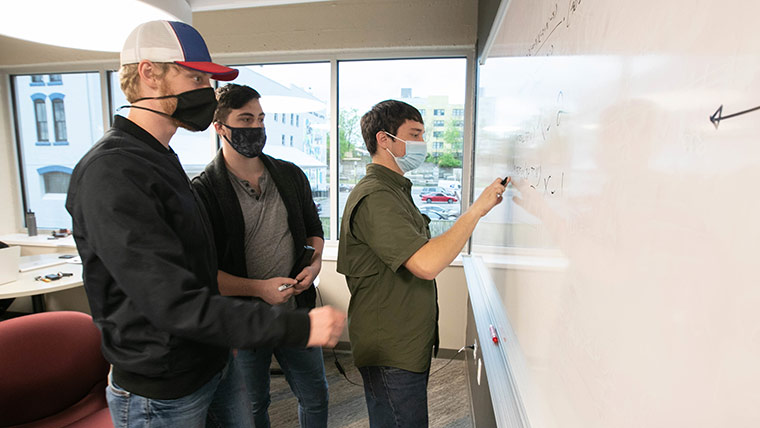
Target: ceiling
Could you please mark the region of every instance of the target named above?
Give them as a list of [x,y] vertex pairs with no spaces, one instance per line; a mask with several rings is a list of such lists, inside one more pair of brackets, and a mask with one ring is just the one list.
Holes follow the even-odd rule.
[[329,0],[186,0],[193,12],[221,10],[265,6],[283,5],[287,4],[306,3],[311,3],[325,1]]

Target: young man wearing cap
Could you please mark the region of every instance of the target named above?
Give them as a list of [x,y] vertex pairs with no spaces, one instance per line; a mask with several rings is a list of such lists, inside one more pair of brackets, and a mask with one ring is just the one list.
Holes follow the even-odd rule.
[[398,427],[419,428],[428,427],[427,398],[427,384],[432,353],[438,348],[438,313],[435,277],[455,259],[469,238],[479,220],[501,201],[507,180],[497,179],[487,187],[473,204],[445,233],[431,239],[428,226],[430,219],[421,213],[413,202],[411,194],[412,183],[403,174],[419,167],[426,158],[426,145],[422,137],[425,130],[421,115],[415,107],[401,101],[389,100],[377,104],[361,118],[362,135],[373,162],[367,165],[367,173],[353,189],[346,202],[340,232],[337,271],[345,275],[351,295],[349,306],[349,333],[354,361],[362,376],[371,427]]
[[308,313],[273,309],[261,304],[218,295],[216,255],[208,220],[175,153],[168,145],[178,126],[195,131],[205,130],[211,122],[217,104],[209,79],[232,80],[238,71],[213,63],[201,35],[190,26],[179,22],[153,21],[138,26],[127,39],[121,55],[120,85],[131,105],[128,117],[115,116],[114,124],[74,168],[66,204],[73,220],[73,233],[84,268],[84,284],[94,319],[102,334],[102,353],[113,366],[106,394],[115,427],[150,427],[252,426],[245,395],[230,359],[229,347],[243,348],[265,345],[334,346],[343,328],[343,314],[330,308],[319,308]]

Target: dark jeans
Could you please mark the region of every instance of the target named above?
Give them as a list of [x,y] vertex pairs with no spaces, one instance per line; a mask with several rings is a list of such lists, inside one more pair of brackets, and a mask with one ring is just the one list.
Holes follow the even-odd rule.
[[411,372],[399,368],[378,366],[359,367],[363,380],[370,424],[370,428],[423,428],[428,426],[427,389],[429,370],[422,373]]
[[286,379],[298,401],[298,413],[300,426],[306,428],[326,428],[328,416],[328,385],[326,379],[322,353],[322,349],[318,347],[302,349],[280,347],[282,348],[258,348],[254,350],[239,350],[236,360],[240,365],[251,403],[254,424],[256,428],[270,428],[268,409],[271,402],[270,393],[270,367],[273,353],[281,367]]

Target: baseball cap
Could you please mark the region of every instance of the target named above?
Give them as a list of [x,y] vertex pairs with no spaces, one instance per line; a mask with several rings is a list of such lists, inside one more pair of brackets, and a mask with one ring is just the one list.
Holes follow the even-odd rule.
[[128,36],[120,55],[120,61],[121,65],[138,63],[143,60],[148,60],[154,62],[175,63],[191,69],[211,74],[213,79],[223,81],[229,81],[235,79],[238,75],[238,70],[212,62],[206,44],[199,32],[191,26],[182,22],[161,20],[157,20],[144,23],[135,28]]

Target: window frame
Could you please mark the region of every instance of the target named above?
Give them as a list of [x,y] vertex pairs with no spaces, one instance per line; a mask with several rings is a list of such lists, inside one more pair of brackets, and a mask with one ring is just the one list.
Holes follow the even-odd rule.
[[[325,62],[330,64],[329,135],[330,141],[328,165],[328,173],[330,177],[338,178],[339,151],[338,146],[338,62],[343,61],[399,60],[455,58],[464,58],[466,63],[464,116],[462,174],[462,213],[471,205],[472,183],[471,177],[474,147],[477,58],[474,47],[459,47],[429,48],[367,49],[345,50],[336,53],[321,51],[292,53],[288,52],[273,53],[262,55],[253,55],[249,53],[227,54],[219,62],[233,67],[241,65],[297,64],[302,63]],[[103,109],[101,118],[103,129],[109,129],[111,121],[111,91],[121,89],[111,87],[109,74],[119,69],[119,60],[101,61],[96,68],[92,64],[76,63],[20,67],[7,74],[6,79],[10,80],[11,93],[15,93],[13,86],[13,77],[33,74],[100,73],[101,102]],[[337,248],[339,179],[331,179],[329,184],[330,204],[329,216],[331,236],[326,238],[326,247]],[[20,141],[16,102],[13,98],[11,104],[12,109],[19,182],[21,188],[22,222],[27,208],[27,197],[25,189],[23,160]],[[280,114],[280,120],[285,123],[285,114]],[[462,252],[469,252],[470,243]]]

